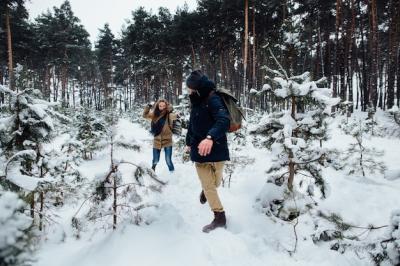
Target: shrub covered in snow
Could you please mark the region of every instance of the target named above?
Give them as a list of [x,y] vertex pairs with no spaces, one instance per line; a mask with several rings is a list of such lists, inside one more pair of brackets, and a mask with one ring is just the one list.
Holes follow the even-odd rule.
[[32,220],[21,211],[25,206],[24,202],[18,198],[17,193],[0,191],[0,265],[4,266],[13,265],[27,265],[28,261],[32,261],[32,255],[30,254],[33,248],[32,241],[32,231],[31,233]]

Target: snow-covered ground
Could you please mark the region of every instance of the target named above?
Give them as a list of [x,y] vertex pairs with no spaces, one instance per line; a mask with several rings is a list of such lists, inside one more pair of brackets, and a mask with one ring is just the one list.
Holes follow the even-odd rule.
[[[314,244],[310,236],[313,231],[313,222],[308,215],[299,216],[299,223],[296,229],[298,240],[296,253],[289,256],[295,245],[293,224],[274,219],[259,212],[254,207],[256,198],[266,181],[265,171],[269,165],[269,151],[254,148],[250,143],[238,154],[254,158],[255,162],[234,171],[232,186],[220,188],[220,195],[227,214],[228,230],[222,229],[206,234],[201,231],[202,226],[210,222],[212,218],[212,214],[208,206],[199,204],[200,183],[192,163],[182,163],[182,154],[174,154],[175,172],[170,175],[162,157],[157,170],[158,177],[169,183],[158,197],[160,207],[153,210],[154,221],[148,225],[137,226],[129,223],[118,224],[117,231],[108,230],[84,233],[79,241],[72,236],[71,225],[71,218],[78,208],[83,199],[79,199],[62,207],[58,224],[49,228],[48,238],[40,248],[35,265],[40,266],[117,266],[140,265],[146,266],[227,265],[231,266],[286,265],[373,265],[367,256],[358,257],[354,252],[341,253],[329,249],[327,245]],[[327,180],[332,190],[326,200],[319,202],[318,208],[324,211],[340,213],[346,221],[362,226],[373,224],[377,226],[388,224],[391,211],[397,208],[400,198],[400,179],[388,180],[381,177],[350,177],[333,170],[327,170]],[[126,160],[150,164],[152,153],[152,138],[145,129],[122,118],[118,125],[118,133],[129,139],[133,138],[145,145],[140,153],[132,151],[117,151],[116,157]],[[400,147],[400,139],[372,138],[368,144],[385,150],[384,160],[390,170],[396,169]],[[99,173],[105,172],[109,166],[109,158],[106,151],[96,155],[94,160],[83,162],[80,170],[85,177],[92,179]],[[332,147],[344,148],[352,139],[335,129],[331,132],[335,137],[327,144]],[[122,168],[123,175],[129,175],[133,168]],[[336,128],[339,119],[331,127]]]

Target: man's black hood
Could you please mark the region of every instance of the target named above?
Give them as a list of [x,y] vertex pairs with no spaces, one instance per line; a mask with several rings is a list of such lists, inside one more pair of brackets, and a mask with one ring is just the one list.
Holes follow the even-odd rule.
[[215,85],[213,81],[209,80],[207,76],[202,74],[201,70],[197,70],[192,72],[189,76],[186,81],[187,86],[192,89],[196,91],[190,95],[190,99],[192,104],[198,104],[208,97],[211,91],[215,90]]

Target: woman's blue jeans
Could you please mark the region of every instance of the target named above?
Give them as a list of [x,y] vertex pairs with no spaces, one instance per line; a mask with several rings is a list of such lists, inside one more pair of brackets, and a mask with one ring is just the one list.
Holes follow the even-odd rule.
[[[172,162],[172,146],[170,146],[164,148],[165,154],[165,158],[169,171],[174,171],[174,166]],[[152,165],[154,169],[160,159],[161,150],[154,148],[153,149],[153,158]]]

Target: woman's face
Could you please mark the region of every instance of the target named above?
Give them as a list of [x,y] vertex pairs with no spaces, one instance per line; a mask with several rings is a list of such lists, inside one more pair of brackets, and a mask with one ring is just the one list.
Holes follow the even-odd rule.
[[164,102],[160,102],[158,107],[160,111],[162,111],[166,109],[166,103]]

